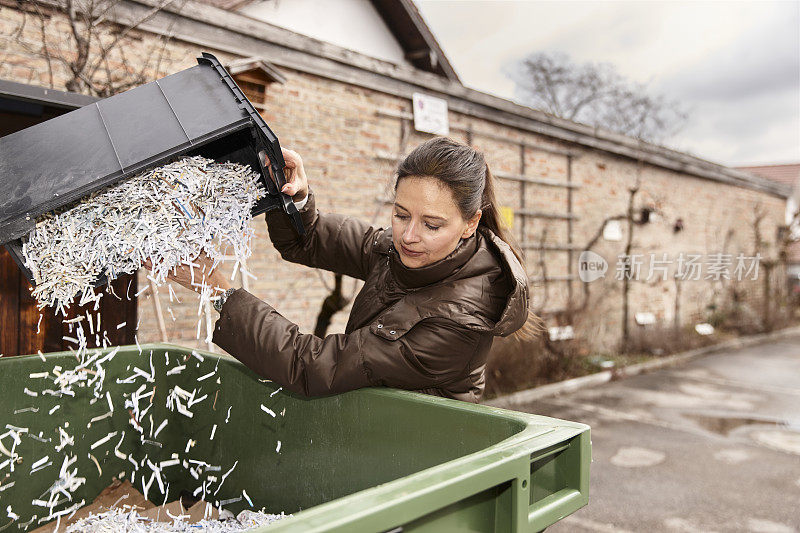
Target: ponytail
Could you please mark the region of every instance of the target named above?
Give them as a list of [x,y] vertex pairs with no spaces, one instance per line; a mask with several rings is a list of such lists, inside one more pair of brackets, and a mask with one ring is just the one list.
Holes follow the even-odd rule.
[[[489,168],[488,163],[485,164],[485,182],[482,197],[482,213],[479,225],[488,229],[507,244],[525,270],[525,263],[509,232],[499,212],[499,206],[495,193],[495,179]],[[548,335],[547,329],[542,318],[528,308],[527,319],[521,328],[512,334],[512,338],[522,342],[531,342],[540,335]]]
[[485,171],[484,186],[481,201],[481,209],[482,213],[479,225],[488,229],[508,245],[524,269],[524,262],[521,255],[508,231],[508,229],[501,217],[498,204],[495,193],[495,179],[489,168],[488,163],[485,163]]

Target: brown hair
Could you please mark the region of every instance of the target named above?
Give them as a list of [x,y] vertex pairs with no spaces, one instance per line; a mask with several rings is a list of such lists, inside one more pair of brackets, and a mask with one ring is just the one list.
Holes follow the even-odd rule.
[[524,265],[520,255],[501,220],[495,193],[494,178],[482,153],[465,144],[446,137],[435,137],[417,146],[398,165],[396,174],[395,191],[401,179],[410,176],[427,176],[435,178],[450,189],[461,214],[464,220],[470,220],[480,208],[482,212],[479,225],[487,228],[509,245],[520,263]]

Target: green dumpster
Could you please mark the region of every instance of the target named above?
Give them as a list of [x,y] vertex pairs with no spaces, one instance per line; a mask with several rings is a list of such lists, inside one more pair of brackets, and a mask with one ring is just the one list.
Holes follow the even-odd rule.
[[[588,425],[390,389],[364,389],[330,397],[309,399],[281,390],[230,358],[163,343],[89,350],[81,362],[69,352],[0,359],[0,435],[7,434],[0,442],[0,526],[34,530],[60,511],[91,500],[116,477],[131,480],[140,492],[149,480],[149,500],[159,503],[176,499],[181,492],[197,493],[233,512],[251,508],[294,515],[257,531],[418,532],[476,531],[538,532],[588,503],[590,448]],[[41,506],[63,472],[75,469],[85,481],[53,508]],[[8,509],[19,517],[13,526],[6,516]],[[153,483],[155,465],[161,465],[157,483]],[[75,461],[63,469],[65,455]]]

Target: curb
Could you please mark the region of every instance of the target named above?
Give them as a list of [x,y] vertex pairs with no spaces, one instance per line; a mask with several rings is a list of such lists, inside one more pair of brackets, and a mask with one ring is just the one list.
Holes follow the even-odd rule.
[[743,348],[769,341],[800,335],[800,325],[776,331],[728,340],[717,344],[671,355],[667,357],[628,366],[613,370],[608,370],[584,376],[520,391],[481,403],[490,406],[504,408],[508,408],[529,403],[541,399],[568,393],[589,387],[600,385],[615,379],[633,376],[650,371],[676,365],[709,354],[730,349]]

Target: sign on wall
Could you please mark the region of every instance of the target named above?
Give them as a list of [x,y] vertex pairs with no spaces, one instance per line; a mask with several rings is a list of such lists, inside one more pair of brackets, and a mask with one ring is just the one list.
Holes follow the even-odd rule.
[[514,221],[514,215],[515,213],[513,208],[508,206],[499,206],[499,214],[503,225],[509,230],[513,229]]
[[413,93],[413,102],[414,124],[415,130],[438,135],[449,135],[448,107],[446,100],[421,93]]
[[561,340],[567,340],[574,339],[574,331],[571,325],[561,327],[557,326],[548,328],[550,340],[556,341]]
[[603,238],[608,241],[620,241],[622,238],[622,228],[620,222],[616,220],[612,220],[607,222],[603,229]]
[[655,324],[656,318],[654,314],[650,312],[636,312],[635,315],[635,319],[638,325],[648,325]]

